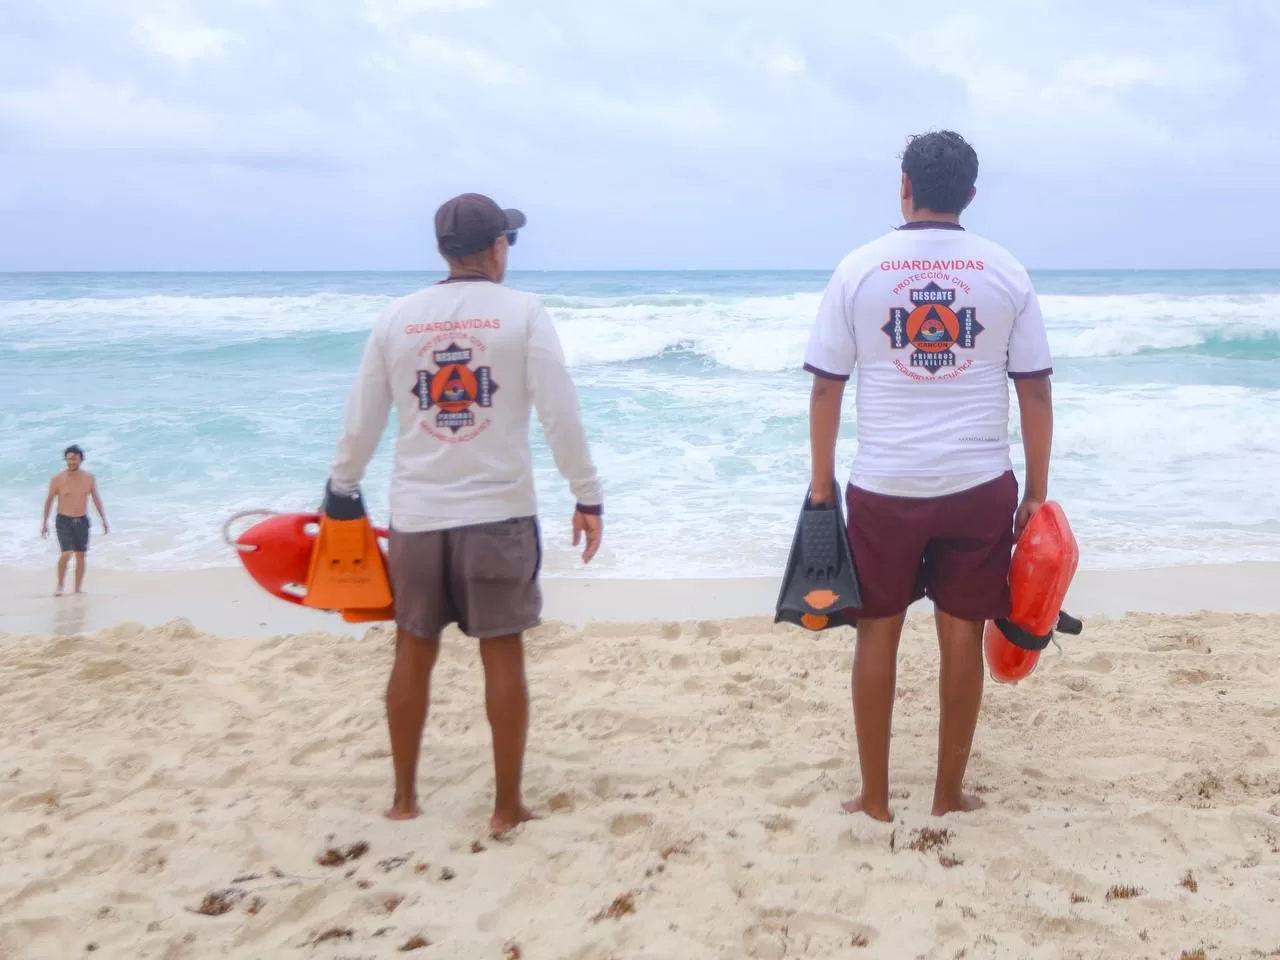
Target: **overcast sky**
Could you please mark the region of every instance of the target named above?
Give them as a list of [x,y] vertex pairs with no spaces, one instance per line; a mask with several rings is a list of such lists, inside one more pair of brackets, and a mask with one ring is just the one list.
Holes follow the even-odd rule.
[[0,269],[435,269],[431,213],[449,194],[476,189],[524,210],[531,220],[515,252],[515,268],[831,267],[851,247],[897,223],[898,156],[908,133],[951,126],[975,144],[982,168],[968,226],[1004,243],[1033,267],[1280,267],[1279,0],[875,0],[644,0],[1,0],[0,5]]

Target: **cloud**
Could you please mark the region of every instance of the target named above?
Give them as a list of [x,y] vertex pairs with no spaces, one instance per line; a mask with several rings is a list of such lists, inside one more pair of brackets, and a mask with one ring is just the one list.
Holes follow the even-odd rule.
[[[851,243],[895,220],[897,155],[908,133],[945,126],[961,130],[979,149],[982,165],[974,222],[1054,263],[1077,263],[1107,247],[1057,238],[1086,236],[1122,208],[1155,223],[1173,217],[1173,198],[1202,193],[1205,230],[1244,205],[1280,201],[1263,158],[1280,152],[1280,134],[1258,119],[1280,111],[1280,90],[1267,67],[1279,18],[1273,4],[1241,0],[1031,2],[914,0],[905,19],[900,4],[818,0],[803,9],[757,0],[553,0],[534,5],[510,0],[72,0],[11,0],[0,6],[0,184],[0,213],[13,228],[0,238],[0,267],[31,263],[22,228],[60,229],[78,262],[127,256],[135,266],[242,264],[241,216],[252,221],[254,248],[293,264],[399,266],[417,263],[433,206],[454,191],[483,188],[537,212],[546,232],[531,231],[520,252],[536,266],[826,265]],[[1148,266],[1173,256],[1247,259],[1259,249],[1251,238],[1182,236],[1179,249],[1171,233],[1140,247]],[[177,198],[190,243],[159,247],[127,225]],[[401,239],[388,248],[368,239],[372,222]],[[1115,257],[1140,255],[1116,237]],[[605,243],[597,231],[605,210],[612,225]],[[1052,227],[1027,214],[1054,210]]]
[[222,55],[227,45],[233,38],[230,32],[189,21],[167,20],[145,15],[135,23],[133,33],[140,43],[158,53],[180,62],[189,62]]
[[783,51],[769,55],[766,59],[766,65],[770,71],[780,74],[797,74],[805,72],[806,66],[804,57],[795,53]]
[[381,30],[389,30],[425,14],[445,12],[461,12],[485,9],[490,6],[489,0],[364,0],[365,12],[370,21]]

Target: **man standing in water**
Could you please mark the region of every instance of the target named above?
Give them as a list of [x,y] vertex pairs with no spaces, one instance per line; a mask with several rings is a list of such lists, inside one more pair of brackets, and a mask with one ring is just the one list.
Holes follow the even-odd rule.
[[90,524],[88,513],[88,500],[92,499],[102,521],[104,535],[109,532],[109,527],[98,492],[94,475],[82,469],[84,454],[79,446],[71,445],[64,452],[65,470],[57,474],[51,479],[46,500],[44,505],[41,536],[45,538],[49,535],[48,516],[53,503],[57,500],[55,527],[61,552],[57,565],[57,587],[54,596],[61,596],[64,592],[66,568],[71,557],[75,556],[75,593],[81,593],[85,570],[85,555],[88,549]]
[[[1015,537],[1046,500],[1052,432],[1051,359],[1040,307],[1027,271],[1007,250],[962,228],[958,217],[975,195],[978,156],[960,136],[947,130],[911,138],[902,157],[900,191],[903,226],[851,252],[834,272],[824,295],[805,355],[805,369],[814,375],[810,410],[812,498],[817,505],[834,500],[834,458],[845,383],[856,370],[858,448],[847,492],[849,538],[862,593],[852,678],[853,709],[861,772],[861,794],[844,808],[890,822],[888,766],[898,647],[907,607],[925,595],[933,600],[941,660],[938,766],[932,814],[971,811],[982,803],[961,790],[981,703],[984,678],[983,622],[1010,614],[1008,571]],[[1008,377],[1018,396],[1027,485],[1020,505],[1010,454]]]
[[551,318],[537,296],[503,287],[509,249],[527,218],[478,194],[465,194],[447,201],[436,213],[437,246],[448,266],[448,278],[394,303],[375,323],[347,404],[345,430],[330,470],[330,496],[355,496],[395,404],[398,425],[390,494],[389,570],[397,625],[396,653],[385,697],[396,786],[389,819],[417,817],[416,772],[441,632],[451,622],[479,641],[496,776],[496,798],[490,829],[501,833],[534,816],[522,803],[521,784],[528,725],[528,703],[522,634],[539,623],[542,599],[538,580],[542,556],[529,436],[530,412],[537,412],[555,462],[578,502],[571,521],[575,546],[585,537],[583,560],[589,563],[599,547],[602,527],[601,488],[585,437],[576,395]]

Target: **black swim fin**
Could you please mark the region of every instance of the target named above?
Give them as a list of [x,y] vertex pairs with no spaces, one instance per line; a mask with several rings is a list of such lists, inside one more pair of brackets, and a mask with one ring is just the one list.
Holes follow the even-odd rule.
[[1070,615],[1065,611],[1060,611],[1056,628],[1057,632],[1070,635],[1080,635],[1083,629],[1083,625],[1082,621]]
[[838,492],[832,506],[813,506],[810,491],[805,500],[795,532],[776,607],[775,623],[788,622],[813,631],[856,625],[857,619],[849,612],[861,606],[860,590]]

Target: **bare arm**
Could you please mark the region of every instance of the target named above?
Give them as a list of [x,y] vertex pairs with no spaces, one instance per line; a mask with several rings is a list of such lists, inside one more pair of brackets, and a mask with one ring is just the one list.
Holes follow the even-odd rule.
[[857,363],[857,345],[853,330],[852,301],[845,283],[842,266],[833,273],[823,294],[805,352],[805,369],[813,375],[810,405],[811,480],[810,499],[811,505],[830,507],[836,502],[835,478],[835,455],[845,386]]
[[811,476],[811,499],[814,505],[829,505],[835,502],[835,451],[838,435],[846,380],[815,375],[811,392],[810,414]]
[[1024,504],[1019,511],[1016,527],[1018,533],[1048,497],[1048,480],[1052,441],[1053,419],[1051,381],[1047,376],[1014,379],[1019,406],[1021,427],[1026,465]]
[[42,536],[47,536],[48,532],[48,520],[50,511],[53,503],[58,494],[58,477],[56,474],[50,481],[47,496],[43,507],[42,526]]
[[102,502],[100,498],[95,477],[92,481],[90,489],[90,496],[99,514],[103,527],[103,533],[109,532],[109,524],[107,520]]

